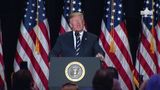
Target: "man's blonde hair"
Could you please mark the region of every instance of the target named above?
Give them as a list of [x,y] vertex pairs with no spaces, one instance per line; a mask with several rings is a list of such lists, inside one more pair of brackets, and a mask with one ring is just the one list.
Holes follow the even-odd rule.
[[74,12],[70,14],[69,19],[73,18],[75,16],[81,16],[83,20],[84,18],[84,17],[83,13],[79,12]]

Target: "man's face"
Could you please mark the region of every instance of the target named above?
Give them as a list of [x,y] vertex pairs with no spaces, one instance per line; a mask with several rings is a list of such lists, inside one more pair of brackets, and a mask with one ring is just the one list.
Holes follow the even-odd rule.
[[79,31],[77,32],[83,31],[84,25],[84,21],[82,16],[78,15],[75,16],[70,19],[70,25],[74,32],[75,31]]

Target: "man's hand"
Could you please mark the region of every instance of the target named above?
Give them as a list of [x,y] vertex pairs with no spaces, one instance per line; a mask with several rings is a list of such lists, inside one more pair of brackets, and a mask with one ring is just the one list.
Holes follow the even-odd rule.
[[102,61],[104,60],[104,56],[100,53],[99,53],[95,56],[98,58]]

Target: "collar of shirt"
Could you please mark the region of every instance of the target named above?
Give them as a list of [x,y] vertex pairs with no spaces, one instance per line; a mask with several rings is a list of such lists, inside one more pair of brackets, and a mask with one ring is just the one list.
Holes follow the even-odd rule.
[[[75,31],[73,31],[73,35],[74,43],[74,48],[76,48],[76,40]],[[82,32],[79,32],[80,36],[80,40],[82,41],[82,39],[84,31],[80,31]]]

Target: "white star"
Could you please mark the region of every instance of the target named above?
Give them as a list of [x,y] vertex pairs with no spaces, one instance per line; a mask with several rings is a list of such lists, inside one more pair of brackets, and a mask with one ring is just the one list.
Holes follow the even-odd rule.
[[146,3],[147,4],[149,4],[149,1],[147,0]]
[[35,5],[36,4],[32,4],[33,8]]
[[68,0],[67,3],[70,3],[70,0]]
[[81,2],[79,2],[79,5],[81,5]]
[[106,18],[108,18],[108,15],[106,15]]
[[28,11],[27,7],[25,10]]
[[75,8],[72,8],[73,11],[75,11]]
[[76,1],[74,1],[71,3],[76,4]]
[[69,10],[69,7],[65,8],[68,10]]
[[38,7],[39,8],[40,8],[39,4]]
[[66,16],[69,16],[67,13]]
[[151,14],[150,18],[153,19],[153,16]]
[[160,5],[157,3],[156,6],[157,7]]
[[110,1],[108,1],[107,4],[110,4]]
[[31,23],[29,23],[29,26],[31,26]]
[[27,2],[27,5],[29,5],[29,2]]
[[152,25],[150,26],[152,26],[153,23],[152,22],[148,24]]
[[31,13],[34,13],[34,10],[31,10]]
[[42,16],[44,17],[45,15],[43,12]]
[[31,16],[30,19],[33,19]]
[[109,11],[109,8],[105,9],[108,11]]
[[116,6],[116,5],[115,1],[113,5]]
[[81,12],[81,9],[78,9],[79,12]]
[[27,17],[26,13],[24,16],[25,17]]
[[37,1],[41,2],[41,0],[39,0]]
[[118,14],[121,14],[121,11],[118,11]]
[[122,6],[122,4],[119,4],[120,9]]
[[120,21],[120,17],[118,17],[117,20]]
[[45,10],[45,7],[43,7],[43,10]]

